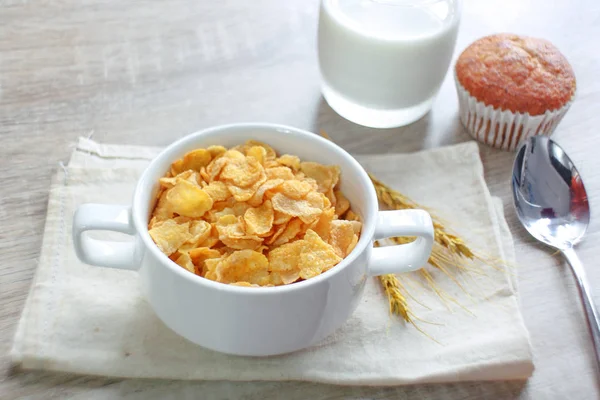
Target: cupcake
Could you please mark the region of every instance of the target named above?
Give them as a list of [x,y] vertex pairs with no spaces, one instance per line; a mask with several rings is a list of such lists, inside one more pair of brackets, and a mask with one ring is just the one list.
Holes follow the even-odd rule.
[[546,40],[509,34],[497,34],[479,39],[466,48],[455,63],[455,80],[458,94],[460,119],[470,134],[476,139],[491,146],[507,150],[513,150],[531,135],[550,135],[569,108],[576,90],[576,81],[572,67],[556,47]]

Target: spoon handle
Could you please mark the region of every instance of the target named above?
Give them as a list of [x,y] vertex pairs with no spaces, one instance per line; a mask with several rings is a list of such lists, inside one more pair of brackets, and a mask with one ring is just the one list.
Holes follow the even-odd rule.
[[587,318],[588,325],[592,336],[596,358],[596,359],[600,367],[600,317],[594,303],[589,285],[586,277],[584,268],[572,247],[563,251],[562,253],[570,265],[573,272],[576,278],[581,298]]

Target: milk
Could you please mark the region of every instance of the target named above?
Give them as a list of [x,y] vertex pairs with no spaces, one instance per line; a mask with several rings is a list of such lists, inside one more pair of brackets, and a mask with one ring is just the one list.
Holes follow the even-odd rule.
[[318,50],[323,94],[329,105],[342,116],[356,123],[373,127],[390,127],[406,125],[420,118],[429,111],[446,73],[453,53],[457,32],[460,8],[457,0],[412,0],[322,0],[319,19]]

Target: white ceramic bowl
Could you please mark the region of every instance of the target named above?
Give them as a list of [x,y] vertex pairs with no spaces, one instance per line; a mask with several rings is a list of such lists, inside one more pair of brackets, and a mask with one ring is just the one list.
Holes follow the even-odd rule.
[[[389,211],[379,212],[376,194],[368,175],[354,158],[335,144],[313,133],[289,127],[270,124],[236,124],[215,127],[186,136],[164,149],[150,164],[142,175],[135,190],[132,205],[83,204],[75,213],[73,225],[74,244],[78,256],[83,262],[93,265],[138,271],[143,292],[158,317],[175,332],[201,346],[221,352],[239,355],[264,356],[290,352],[305,348],[331,334],[345,322],[357,306],[369,276],[410,271],[423,267],[430,254],[433,241],[433,227],[429,214],[421,210]],[[233,146],[250,139],[266,142],[280,154],[287,153],[297,155],[303,160],[339,165],[341,169],[341,188],[351,203],[352,209],[362,217],[364,224],[360,239],[353,252],[334,268],[314,278],[285,286],[262,288],[239,287],[215,282],[190,273],[173,262],[156,247],[148,233],[147,225],[160,178],[169,170],[170,164],[190,150],[211,145]],[[112,230],[133,235],[132,242],[109,242],[93,239],[84,233],[88,230]],[[373,240],[402,235],[419,237],[414,243],[373,249]]]

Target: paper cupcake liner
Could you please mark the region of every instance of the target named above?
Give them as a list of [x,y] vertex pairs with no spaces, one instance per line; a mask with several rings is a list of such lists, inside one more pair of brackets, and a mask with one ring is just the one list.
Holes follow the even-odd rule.
[[557,110],[547,111],[543,114],[532,116],[527,113],[516,113],[506,110],[495,109],[491,106],[479,101],[468,93],[466,89],[459,83],[455,76],[459,105],[460,120],[472,137],[481,142],[493,147],[509,151],[513,151],[518,148],[521,143],[531,136],[538,135],[545,135],[550,136],[570,107],[572,100]]

